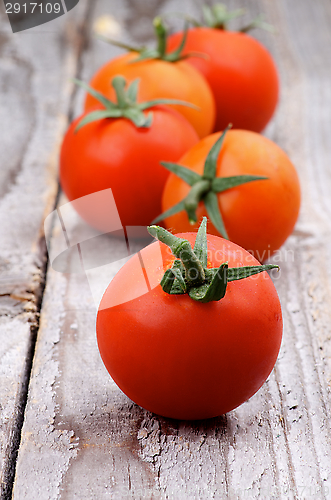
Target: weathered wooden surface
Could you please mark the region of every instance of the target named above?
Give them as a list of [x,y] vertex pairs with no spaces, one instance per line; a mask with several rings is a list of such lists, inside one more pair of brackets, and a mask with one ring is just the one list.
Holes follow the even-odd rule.
[[[224,416],[208,421],[190,423],[161,418],[144,411],[127,399],[110,379],[99,357],[95,339],[95,305],[87,277],[83,274],[61,274],[49,268],[17,466],[13,497],[17,499],[165,498],[174,499],[243,498],[329,498],[331,494],[330,426],[331,336],[330,332],[331,300],[329,260],[331,244],[330,223],[331,202],[329,196],[331,185],[329,162],[331,151],[330,39],[331,7],[327,0],[236,1],[228,2],[229,7],[246,6],[250,18],[262,11],[277,30],[277,35],[260,32],[253,33],[273,52],[281,75],[282,92],[279,108],[266,133],[288,153],[299,172],[303,196],[302,211],[295,231],[275,260],[281,264],[281,272],[275,281],[282,302],[284,317],[284,341],[275,369],[262,389],[244,405]],[[111,13],[123,27],[123,36],[129,29],[132,38],[144,43],[150,36],[146,23],[160,8],[164,11],[179,10],[178,2],[130,0],[123,2],[101,0],[93,2],[93,19],[105,13]],[[77,61],[83,79],[88,79],[97,67],[118,52],[94,40]],[[55,221],[52,243],[54,253],[61,248],[61,226]],[[180,8],[192,14],[200,3],[193,0],[181,3]],[[82,95],[78,94],[72,105],[78,114]],[[74,229],[78,238],[83,230],[78,218]],[[50,139],[49,152],[57,145],[53,135]],[[44,208],[36,198],[35,202],[42,215]],[[108,270],[110,279],[116,268],[115,264]],[[82,0],[79,7],[84,11],[88,4]],[[112,251],[116,251],[115,243],[109,243]],[[64,84],[64,73],[57,77]],[[104,252],[109,251],[105,240]]]
[[0,10],[0,49],[1,53],[0,66],[1,158],[0,181],[0,417],[0,495],[8,495],[12,483],[17,449],[20,436],[20,424],[22,420],[35,337],[38,325],[38,313],[43,290],[46,259],[46,253],[42,235],[43,219],[54,205],[57,192],[57,150],[66,124],[72,88],[69,78],[75,75],[79,53],[82,48],[82,40],[79,31],[86,13],[86,6],[80,7],[71,19],[71,27],[60,20],[31,31],[13,35],[1,1]]

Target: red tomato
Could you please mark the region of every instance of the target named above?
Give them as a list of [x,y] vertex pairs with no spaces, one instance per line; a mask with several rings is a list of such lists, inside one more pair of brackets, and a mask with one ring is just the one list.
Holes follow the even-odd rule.
[[[111,188],[123,226],[147,226],[161,210],[161,195],[169,173],[159,164],[165,157],[170,161],[175,161],[186,151],[198,142],[198,136],[190,123],[174,110],[163,106],[157,106],[147,111],[153,113],[152,125],[148,128],[138,128],[125,118],[114,119],[108,118],[85,125],[75,133],[75,129],[81,118],[74,121],[66,133],[62,146],[60,158],[60,181],[63,190],[70,201],[95,192]],[[95,207],[94,213],[77,204],[77,209],[82,217],[93,226],[103,231],[109,228],[109,215],[102,207]]]
[[[138,57],[138,53],[130,53],[118,57],[108,62],[95,74],[90,83],[91,86],[113,101],[115,95],[110,83],[115,74],[124,76],[129,83],[140,77],[140,84],[138,96],[138,102],[148,101],[157,98],[169,98],[182,100],[197,106],[199,110],[180,105],[171,105],[192,124],[201,138],[209,134],[213,129],[215,118],[215,105],[213,96],[209,86],[201,74],[185,61],[170,62],[154,59],[133,63],[132,60]],[[85,110],[89,110],[96,105],[96,100],[88,93],[85,104]]]
[[[261,262],[269,257],[283,244],[292,231],[298,216],[300,205],[300,188],[299,181],[295,168],[285,153],[275,143],[259,134],[244,130],[229,130],[226,135],[217,162],[216,177],[227,177],[239,175],[250,175],[265,176],[269,179],[252,182],[218,193],[218,205],[230,240],[248,250]],[[206,158],[212,146],[220,136],[220,132],[205,138],[184,155],[177,163],[202,175]],[[162,213],[185,198],[191,187],[174,174],[170,174],[165,187],[162,200]],[[165,226],[175,232],[186,232],[198,227],[203,216],[208,215],[202,200],[197,208],[197,223],[192,226],[185,210],[165,219]],[[210,221],[207,229],[209,233],[220,235]]]
[[[189,30],[185,47],[183,53],[198,52],[206,54],[207,58],[193,57],[186,60],[200,71],[208,82],[213,92],[216,103],[216,118],[215,131],[223,130],[230,122],[236,128],[260,132],[266,125],[274,113],[278,99],[279,87],[277,71],[273,60],[269,52],[255,39],[244,33],[227,31],[215,28],[197,27]],[[179,45],[183,33],[176,33],[168,38],[168,50],[171,51]]]
[[[97,316],[97,337],[100,354],[109,373],[121,390],[137,404],[152,412],[168,417],[182,419],[202,419],[217,416],[235,408],[252,396],[262,385],[270,373],[276,361],[282,339],[282,317],[280,303],[274,285],[266,272],[242,280],[228,283],[226,294],[222,300],[206,303],[196,302],[187,295],[169,295],[163,291],[159,283],[165,270],[171,266],[175,258],[166,245],[154,242],[129,260],[110,283],[102,299]],[[227,260],[230,268],[259,264],[254,258],[243,249],[231,242],[208,234],[208,268],[217,267]],[[192,247],[196,237],[195,232],[176,235],[188,239]],[[142,258],[144,269],[140,266]]]

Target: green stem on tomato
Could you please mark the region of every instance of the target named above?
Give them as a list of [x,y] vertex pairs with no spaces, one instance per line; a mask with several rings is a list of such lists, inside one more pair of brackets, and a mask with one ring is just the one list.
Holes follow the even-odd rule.
[[145,114],[144,111],[160,104],[171,104],[182,105],[196,109],[200,109],[196,106],[187,102],[175,99],[155,99],[141,103],[137,103],[137,98],[139,79],[134,80],[126,88],[127,82],[123,76],[119,75],[114,77],[111,83],[115,91],[116,97],[116,102],[112,101],[99,92],[80,80],[74,79],[76,84],[83,88],[102,104],[104,109],[90,112],[79,121],[76,127],[75,132],[84,126],[95,121],[108,118],[125,118],[131,121],[138,128],[142,127],[147,128],[151,126],[153,116],[151,112]]
[[[195,27],[203,27],[205,26],[212,29],[223,30],[228,30],[228,22],[245,14],[245,9],[238,9],[231,11],[227,9],[226,5],[219,3],[217,3],[212,6],[207,5],[203,5],[202,8],[203,22],[199,22],[193,17],[179,13],[175,16],[183,18],[190,24]],[[257,28],[265,30],[274,33],[275,31],[272,25],[265,22],[262,15],[259,15],[248,24],[239,29],[238,31],[244,33]],[[170,14],[162,16],[168,18]]]
[[161,60],[164,56],[166,52],[167,36],[167,31],[160,17],[158,15],[153,21],[153,25],[154,27],[157,40],[157,50],[160,58]]
[[185,182],[191,186],[189,193],[183,200],[160,215],[152,221],[152,225],[175,214],[184,210],[186,211],[190,223],[194,224],[197,220],[196,210],[201,201],[204,203],[208,216],[215,227],[224,238],[228,239],[228,237],[218,203],[217,194],[232,188],[254,181],[267,180],[266,176],[242,175],[227,177],[216,177],[217,169],[217,162],[224,140],[225,136],[231,125],[229,125],[216,141],[210,150],[205,161],[203,174],[200,175],[181,165],[167,162],[160,163],[168,170],[179,177]]
[[124,109],[128,106],[129,102],[128,104],[127,96],[125,91],[126,81],[123,77],[120,76],[116,77],[112,80],[112,85],[115,91],[117,102],[119,108]]
[[194,224],[197,220],[196,214],[196,210],[200,201],[203,197],[210,189],[211,185],[210,181],[202,179],[193,185],[188,195],[185,199],[184,206],[185,204],[185,209],[188,215],[190,223]]
[[206,228],[208,219],[204,216],[198,232],[193,250],[188,240],[175,236],[163,228],[156,226],[149,226],[148,231],[151,235],[169,247],[174,255],[177,259],[173,263],[172,267],[166,270],[160,283],[164,292],[170,294],[183,294],[187,293],[193,300],[204,303],[221,300],[226,294],[227,283],[231,281],[244,279],[250,276],[272,269],[279,268],[275,265],[267,265],[249,266],[229,269],[227,262],[223,263],[217,268],[207,268],[207,237]]
[[204,282],[205,278],[204,267],[194,252],[189,242],[186,240],[175,236],[163,228],[158,226],[149,226],[148,229],[149,233],[163,243],[165,243],[171,250],[175,257],[180,259],[185,269],[185,281],[192,286],[197,286]]
[[125,43],[106,37],[100,35],[97,37],[111,44],[122,48],[130,52],[135,52],[139,55],[128,63],[131,64],[146,60],[155,60],[153,59],[163,60],[172,63],[192,57],[207,58],[206,54],[191,52],[184,54],[183,51],[186,44],[187,35],[189,27],[189,22],[187,21],[184,26],[183,35],[179,45],[173,52],[167,52],[167,45],[168,31],[160,15],[154,18],[153,23],[156,40],[156,48],[140,47],[134,47]]

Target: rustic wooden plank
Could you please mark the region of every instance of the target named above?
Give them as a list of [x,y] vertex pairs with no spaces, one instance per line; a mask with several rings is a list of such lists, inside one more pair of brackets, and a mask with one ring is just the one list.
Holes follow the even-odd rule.
[[[106,373],[98,354],[95,338],[95,307],[87,275],[61,274],[49,269],[28,403],[14,489],[14,498],[62,499],[107,498],[291,498],[328,498],[331,491],[330,443],[331,434],[328,416],[330,411],[331,350],[330,341],[331,282],[328,261],[330,253],[330,174],[328,162],[330,155],[330,67],[327,63],[330,32],[331,10],[327,0],[312,4],[309,0],[228,2],[233,7],[246,6],[248,19],[264,10],[269,22],[276,26],[278,34],[255,33],[274,54],[281,74],[282,92],[278,112],[265,132],[288,153],[299,170],[303,195],[302,211],[295,231],[274,261],[281,264],[281,272],[275,279],[284,312],[284,341],[275,369],[262,389],[240,408],[216,419],[192,423],[162,418],[140,409],[121,393]],[[146,24],[144,18],[139,32],[139,8],[144,2],[127,0],[121,8],[114,9],[114,2],[97,2],[95,16],[109,11],[121,22],[136,23],[134,37],[144,36]],[[100,41],[95,41],[85,55],[82,73],[86,77],[109,56],[110,49],[100,48]],[[62,248],[61,224],[56,222],[51,245],[55,253]],[[164,11],[177,10],[176,2],[157,4],[156,0],[148,2],[149,13],[160,5]],[[196,10],[198,1],[182,2],[186,11]],[[73,221],[77,236],[82,233],[81,221]],[[114,263],[108,271],[109,280],[117,267]],[[82,95],[78,96],[74,109],[77,113]],[[109,249],[119,252],[119,247],[110,242]],[[93,276],[98,278],[96,273],[87,273],[91,284]],[[104,253],[109,251],[105,241]]]
[[61,18],[49,24],[25,32],[12,34],[2,1],[0,7],[0,42],[1,58],[0,63],[1,159],[0,182],[0,402],[0,494],[4,499],[9,494],[13,477],[27,388],[35,337],[38,325],[41,295],[43,291],[46,259],[46,250],[42,235],[42,227],[44,218],[54,205],[58,188],[57,177],[57,150],[66,124],[72,86],[68,79],[76,73],[78,56],[81,50],[81,36],[79,32],[86,14],[86,5],[78,7],[67,19]]
[[[330,428],[328,417],[330,406],[330,362],[329,339],[330,307],[330,277],[327,265],[330,249],[329,197],[326,192],[330,181],[328,161],[330,146],[325,140],[330,128],[330,113],[323,97],[329,95],[330,66],[324,63],[328,57],[324,48],[329,44],[330,34],[327,26],[331,13],[329,4],[324,2],[314,9],[308,1],[302,14],[301,5],[295,1],[289,10],[289,4],[283,1],[280,13],[291,39],[292,61],[297,69],[298,75],[305,75],[301,82],[297,78],[288,96],[287,104],[298,107],[296,123],[290,123],[291,138],[285,140],[298,166],[303,182],[303,205],[296,258],[297,267],[294,273],[289,270],[286,294],[288,305],[289,318],[294,337],[297,365],[295,376],[291,378],[290,397],[304,401],[305,412],[302,412],[302,402],[295,410],[293,418],[302,420],[305,427],[300,430],[311,437],[311,459],[319,464],[319,470],[315,472],[308,460],[303,460],[301,437],[300,433],[290,436],[289,444],[293,443],[292,454],[300,463],[300,467],[295,467],[295,483],[317,488],[330,483]],[[299,424],[289,422],[291,434]],[[299,129],[300,137],[293,137]],[[299,385],[298,374],[300,374],[301,384]],[[288,69],[288,73],[294,70]]]

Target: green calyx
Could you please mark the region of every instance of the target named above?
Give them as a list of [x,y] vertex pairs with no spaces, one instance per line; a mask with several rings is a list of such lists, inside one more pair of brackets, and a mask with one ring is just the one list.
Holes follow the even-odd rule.
[[265,265],[249,266],[234,268],[228,268],[228,262],[223,263],[217,268],[207,269],[207,255],[208,255],[206,226],[208,218],[204,217],[197,234],[195,244],[193,250],[188,240],[181,238],[175,236],[163,228],[156,226],[148,226],[148,232],[155,238],[169,246],[176,259],[173,263],[172,267],[166,271],[160,283],[163,291],[169,294],[183,294],[187,293],[193,300],[205,303],[222,299],[225,295],[228,282],[244,279],[250,276],[269,270],[277,268],[279,266],[271,265]]
[[185,182],[191,186],[189,194],[180,202],[156,218],[151,222],[154,224],[175,214],[184,210],[186,211],[191,225],[197,222],[196,210],[200,202],[203,202],[209,217],[214,226],[224,238],[228,238],[227,233],[218,204],[218,194],[227,190],[250,182],[267,179],[267,177],[251,175],[242,175],[227,177],[216,177],[217,161],[225,136],[231,125],[229,125],[211,148],[205,162],[203,175],[198,174],[183,166],[174,163],[166,162],[160,162],[165,168],[179,177]]
[[[202,9],[204,21],[201,23],[189,16],[184,16],[185,19],[195,27],[199,27],[206,26],[215,29],[228,30],[228,23],[232,20],[245,14],[245,9],[237,9],[233,11],[229,11],[226,5],[221,3],[217,3],[212,6],[203,5]],[[259,15],[247,25],[237,31],[244,33],[256,28],[263,29],[267,31],[273,32],[274,30],[272,26],[264,21],[262,15]]]
[[212,7],[205,5],[202,7],[203,11],[203,15],[206,26],[213,28],[220,29],[227,29],[227,25],[229,21],[240,16],[244,14],[244,9],[237,9],[233,11],[229,11],[224,4],[219,3],[212,6]]
[[74,79],[75,83],[84,89],[89,93],[103,105],[104,109],[93,111],[82,118],[76,127],[75,132],[85,125],[92,122],[108,118],[125,118],[131,121],[138,128],[151,126],[153,116],[151,112],[146,115],[143,111],[160,104],[177,104],[199,109],[194,105],[184,101],[173,99],[156,99],[141,103],[137,103],[137,96],[139,84],[139,79],[135,79],[125,90],[126,82],[125,78],[119,75],[113,78],[111,83],[116,93],[116,102],[111,101],[102,94],[80,80]]
[[133,59],[130,64],[146,60],[161,60],[173,63],[193,56],[200,57],[206,57],[200,53],[191,52],[187,54],[182,53],[186,43],[188,28],[188,21],[185,25],[181,41],[177,49],[171,52],[167,52],[167,43],[168,31],[159,15],[153,21],[153,23],[157,44],[155,48],[149,48],[144,46],[136,47],[115,40],[101,36],[98,37],[107,42],[131,52],[135,52],[139,54],[137,58]]

